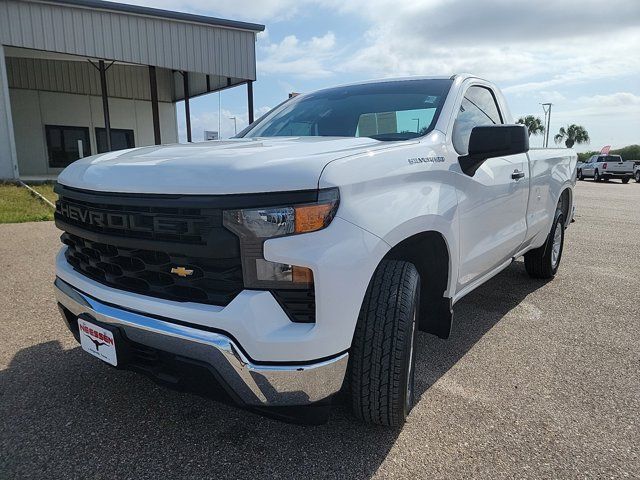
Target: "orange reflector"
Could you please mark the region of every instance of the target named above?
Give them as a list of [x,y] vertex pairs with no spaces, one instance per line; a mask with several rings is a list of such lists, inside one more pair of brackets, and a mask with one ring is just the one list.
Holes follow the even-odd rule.
[[305,267],[296,266],[292,266],[292,281],[295,283],[305,283],[309,284],[313,283],[313,271]]
[[295,232],[298,233],[309,232],[321,229],[325,226],[325,222],[333,206],[332,204],[322,204],[320,205],[300,206],[295,208],[296,213],[295,218]]

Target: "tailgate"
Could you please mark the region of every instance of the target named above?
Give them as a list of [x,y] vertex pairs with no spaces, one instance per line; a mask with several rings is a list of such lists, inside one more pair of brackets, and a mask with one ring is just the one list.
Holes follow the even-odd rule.
[[607,166],[606,171],[612,173],[627,173],[631,174],[633,171],[633,166],[634,166],[633,162],[627,161],[628,162],[620,161],[607,161]]

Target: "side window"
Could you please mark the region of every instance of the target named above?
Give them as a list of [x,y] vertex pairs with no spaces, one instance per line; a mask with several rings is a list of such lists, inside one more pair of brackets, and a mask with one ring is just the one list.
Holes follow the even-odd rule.
[[454,123],[452,139],[454,147],[457,152],[464,155],[468,153],[468,147],[471,131],[474,127],[479,126],[498,124],[502,124],[503,121],[493,94],[488,88],[477,86],[472,86],[466,92]]

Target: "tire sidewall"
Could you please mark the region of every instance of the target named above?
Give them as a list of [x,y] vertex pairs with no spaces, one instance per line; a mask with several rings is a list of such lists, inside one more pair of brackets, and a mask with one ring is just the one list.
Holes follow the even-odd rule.
[[[564,217],[563,213],[559,210],[557,210],[554,218],[554,222],[551,231],[549,235],[548,242],[546,259],[549,263],[549,267],[552,275],[556,274],[559,268],[561,261],[563,252],[565,231],[564,224]],[[553,245],[555,233],[557,228],[561,228],[561,238],[560,249],[557,261],[555,265],[553,265],[552,256]]]
[[415,404],[416,397],[415,392],[415,370],[417,346],[417,336],[420,300],[420,278],[418,277],[414,294],[412,314],[412,319],[408,327],[411,338],[407,345],[408,348],[404,355],[403,376],[403,394],[404,414],[406,418]]

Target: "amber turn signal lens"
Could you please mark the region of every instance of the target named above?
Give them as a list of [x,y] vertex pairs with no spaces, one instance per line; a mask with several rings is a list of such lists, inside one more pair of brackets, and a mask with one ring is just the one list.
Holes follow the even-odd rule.
[[326,225],[327,220],[329,220],[331,211],[334,206],[333,204],[321,204],[319,205],[312,205],[295,207],[295,232],[298,233],[310,232],[324,228]]
[[295,283],[304,283],[309,284],[313,283],[313,271],[305,267],[296,266],[292,266],[292,281]]

